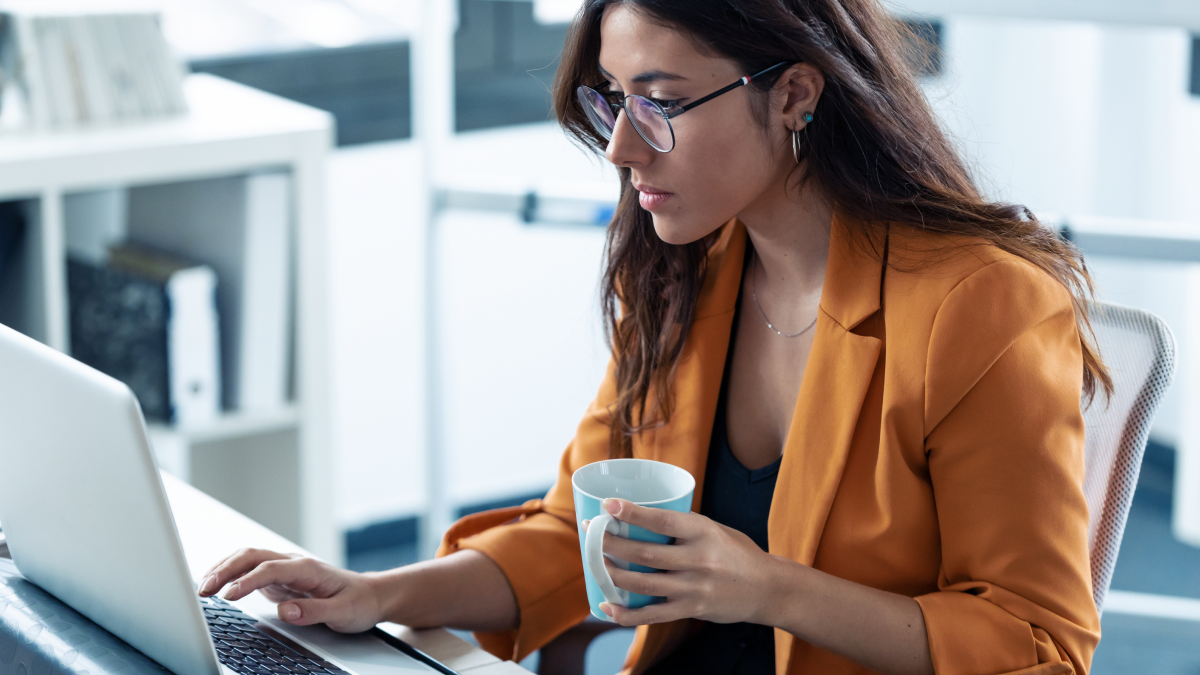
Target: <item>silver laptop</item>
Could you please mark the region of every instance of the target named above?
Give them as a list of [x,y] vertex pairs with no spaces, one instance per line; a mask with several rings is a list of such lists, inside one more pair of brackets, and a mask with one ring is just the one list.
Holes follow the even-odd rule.
[[294,629],[272,617],[256,616],[216,598],[197,598],[171,511],[154,461],[137,400],[126,385],[6,327],[0,325],[0,519],[14,562],[23,576],[178,675],[271,675],[280,673],[381,675],[405,672],[453,672],[382,631],[356,636],[337,636],[323,627]]

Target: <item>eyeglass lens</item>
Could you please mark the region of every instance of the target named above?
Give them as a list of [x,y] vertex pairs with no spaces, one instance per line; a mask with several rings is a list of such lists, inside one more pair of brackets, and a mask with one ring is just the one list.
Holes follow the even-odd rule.
[[[647,143],[660,152],[669,152],[674,146],[673,130],[659,106],[649,99],[640,96],[632,95],[624,99],[624,108],[633,127]],[[580,86],[577,92],[577,96],[587,116],[597,131],[606,139],[611,139],[616,122],[613,106],[598,92],[586,86]]]
[[660,152],[669,152],[674,146],[673,132],[667,119],[659,106],[648,99],[640,96],[628,96],[625,102],[625,109],[638,133],[653,147]]
[[582,86],[577,89],[577,96],[584,111],[596,130],[606,139],[610,139],[615,127],[615,119],[613,109],[605,98],[600,93],[589,87]]

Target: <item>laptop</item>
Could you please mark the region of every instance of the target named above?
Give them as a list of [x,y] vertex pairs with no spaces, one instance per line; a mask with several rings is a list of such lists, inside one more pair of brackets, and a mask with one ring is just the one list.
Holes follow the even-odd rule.
[[131,390],[122,383],[5,326],[0,326],[0,518],[13,560],[21,575],[177,675],[380,675],[412,672],[454,674],[451,670],[380,629],[354,636],[340,636],[323,627],[290,627],[265,613],[247,609],[264,606],[198,597],[148,440],[140,407]]

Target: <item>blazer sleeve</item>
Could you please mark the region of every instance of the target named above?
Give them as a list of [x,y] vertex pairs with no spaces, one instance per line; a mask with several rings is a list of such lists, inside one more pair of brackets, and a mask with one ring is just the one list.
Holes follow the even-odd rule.
[[[1099,639],[1100,621],[1091,595],[1087,506],[1082,489],[1084,474],[1084,429],[1080,405],[1083,369],[1081,348],[1071,299],[1058,282],[1024,261],[1002,261],[988,265],[962,281],[944,300],[933,325],[926,370],[925,449],[939,522],[943,558],[937,591],[917,598],[924,615],[935,672],[940,675],[1018,673],[1023,675],[1086,674]],[[1105,404],[1102,392],[1094,404]]]
[[438,551],[438,557],[466,549],[476,550],[486,555],[500,567],[510,583],[519,607],[519,626],[516,630],[474,634],[482,647],[499,658],[519,661],[571,627],[585,620],[589,613],[571,483],[572,473],[581,466],[608,458],[610,432],[608,407],[615,398],[614,366],[611,361],[598,394],[579,425],[574,438],[563,453],[556,482],[544,499],[531,501],[519,507],[473,514],[458,521],[447,532]]

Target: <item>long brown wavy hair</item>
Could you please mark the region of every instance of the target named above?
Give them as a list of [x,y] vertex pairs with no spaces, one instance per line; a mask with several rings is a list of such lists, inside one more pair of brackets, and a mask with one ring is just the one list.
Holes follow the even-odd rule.
[[[1079,250],[1039,223],[1026,207],[986,201],[938,122],[916,82],[911,63],[914,42],[901,23],[889,17],[877,0],[586,0],[567,37],[553,93],[559,124],[585,145],[602,154],[607,142],[595,132],[575,98],[576,87],[604,81],[598,67],[601,19],[607,6],[627,3],[649,19],[681,31],[708,52],[734,60],[748,74],[782,61],[810,63],[825,75],[825,88],[802,140],[804,181],[812,181],[850,222],[858,223],[865,242],[885,223],[902,223],[929,232],[966,236],[1021,257],[1048,273],[1071,293],[1082,342],[1084,396],[1090,401],[1099,385],[1111,393],[1111,380],[1092,344],[1086,301],[1092,294],[1092,282]],[[621,198],[607,235],[606,268],[602,284],[602,308],[615,361],[616,398],[611,407],[612,457],[630,456],[633,434],[670,418],[671,376],[689,333],[705,271],[707,245],[703,240],[679,246],[665,243],[655,233],[650,214],[640,207],[628,170],[621,167]],[[752,81],[752,108],[765,128],[768,92],[783,71]]]

